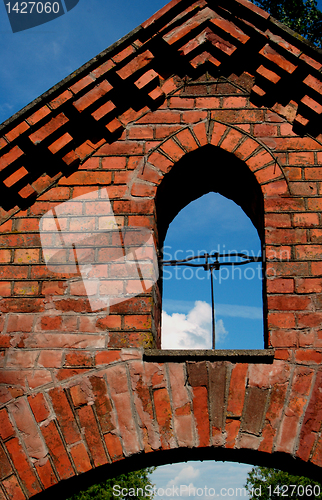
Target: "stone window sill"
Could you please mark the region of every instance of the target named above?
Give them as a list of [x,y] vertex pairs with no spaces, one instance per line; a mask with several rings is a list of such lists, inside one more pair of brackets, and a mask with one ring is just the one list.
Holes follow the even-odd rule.
[[274,349],[235,350],[234,349],[228,350],[213,349],[205,350],[189,350],[145,349],[143,355],[143,359],[146,361],[169,361],[174,362],[176,361],[181,362],[187,360],[204,360],[221,361],[223,360],[237,362],[260,363],[272,363],[274,359],[275,351]]

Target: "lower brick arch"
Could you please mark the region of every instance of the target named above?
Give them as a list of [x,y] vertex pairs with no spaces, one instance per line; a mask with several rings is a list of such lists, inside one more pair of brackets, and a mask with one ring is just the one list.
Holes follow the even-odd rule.
[[[21,461],[22,455],[15,454],[12,459],[18,471],[16,482],[27,494],[27,498],[47,498],[50,493],[58,498],[67,498],[78,490],[109,477],[113,477],[128,470],[136,470],[142,467],[191,460],[226,460],[274,467],[316,479],[320,479],[321,452],[318,440],[310,459],[303,457],[302,450],[307,446],[310,433],[304,434],[308,420],[318,422],[319,417],[316,406],[321,407],[316,395],[311,395],[312,389],[316,389],[321,377],[308,367],[299,366],[277,359],[272,364],[256,363],[252,360],[237,363],[231,360],[172,361],[156,362],[143,361],[129,352],[126,361],[119,359],[102,369],[43,392],[45,404],[39,405],[39,395],[29,399],[24,410],[26,419],[28,402],[37,421],[32,441],[28,443],[28,436],[22,436],[22,441],[33,461],[33,466]],[[35,451],[41,440],[43,444],[42,457],[35,460]],[[46,491],[40,493],[39,479]],[[7,490],[9,478],[2,482]],[[17,488],[14,498],[20,498]],[[299,415],[299,407],[304,415]],[[9,476],[12,484],[14,476]]]

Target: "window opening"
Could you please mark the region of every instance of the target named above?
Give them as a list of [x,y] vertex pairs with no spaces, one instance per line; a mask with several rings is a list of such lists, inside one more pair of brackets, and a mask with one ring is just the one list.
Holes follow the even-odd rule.
[[[263,277],[262,248],[258,233],[250,219],[238,204],[217,193],[211,192],[186,205],[178,214],[169,225],[162,251],[162,279],[163,305],[161,343],[162,349],[207,349],[214,347],[213,330],[216,334],[215,348],[220,349],[264,349],[263,303],[262,286]],[[213,314],[210,297],[211,279],[213,277],[213,288],[215,295]]]
[[[202,255],[198,255],[179,260],[161,260],[160,263],[162,267],[167,266],[185,266],[197,268],[202,268],[210,273],[211,310],[212,316],[211,334],[212,344],[212,349],[215,349],[216,344],[215,323],[215,305],[214,284],[213,271],[220,271],[222,266],[234,266],[243,265],[255,262],[263,262],[262,256],[257,257],[242,253],[234,252],[223,253],[215,252],[211,254],[206,253]],[[204,259],[205,262],[196,262]],[[232,261],[228,259],[236,259]]]

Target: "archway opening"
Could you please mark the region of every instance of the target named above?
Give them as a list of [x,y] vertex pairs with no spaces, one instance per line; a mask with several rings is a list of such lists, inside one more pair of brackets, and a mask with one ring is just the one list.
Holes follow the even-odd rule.
[[[255,177],[245,164],[233,155],[212,146],[206,146],[198,151],[188,154],[174,165],[172,169],[164,178],[157,192],[156,204],[160,251],[163,260],[181,259],[203,252],[245,252],[256,257],[264,253],[263,195]],[[258,263],[250,266],[233,266],[230,270],[225,267],[213,273],[214,282],[217,349],[257,349],[266,347],[266,323],[265,319],[266,307],[263,265]],[[210,273],[182,268],[163,268],[159,285],[163,295],[163,325],[162,348],[208,349],[212,347],[211,333]]]

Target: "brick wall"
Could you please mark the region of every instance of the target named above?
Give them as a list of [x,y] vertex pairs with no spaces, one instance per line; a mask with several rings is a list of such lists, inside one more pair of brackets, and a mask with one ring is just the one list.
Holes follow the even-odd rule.
[[[183,3],[174,2],[134,33],[94,61],[4,125],[0,161],[4,197],[0,241],[0,293],[1,297],[0,372],[0,499],[28,499],[55,485],[61,498],[84,478],[88,481],[114,473],[118,464],[125,468],[189,458],[226,458],[273,465],[318,477],[322,463],[321,409],[322,317],[321,239],[322,141],[313,100],[319,101],[321,56],[285,32],[281,40],[281,28],[271,24],[266,13],[241,2],[228,3],[245,12],[246,21],[225,22],[203,3],[178,15]],[[45,262],[38,228],[41,216],[66,201],[77,200],[68,205],[75,235],[87,229],[80,225],[80,195],[96,210],[104,200],[105,188],[119,227],[137,226],[151,229],[160,248],[168,224],[180,209],[196,197],[214,189],[237,200],[252,219],[266,247],[266,277],[264,295],[267,309],[266,346],[274,349],[274,360],[226,356],[204,360],[164,358],[150,361],[143,357],[145,348],[159,347],[161,298],[159,283],[126,301],[112,305],[109,311],[94,312],[79,275],[67,267],[58,274],[50,271]],[[227,66],[225,58],[233,57],[232,38],[240,54],[250,35],[258,54],[247,70]],[[165,42],[181,56],[176,74],[162,67],[159,52]],[[108,274],[109,257],[101,250],[90,257],[102,267],[103,287],[119,278]],[[301,70],[294,75],[306,96],[283,93],[297,67]],[[218,30],[226,30],[227,41],[218,42]],[[188,186],[180,173],[193,172]],[[207,30],[199,39],[193,30]],[[279,84],[280,94],[271,90],[274,83]],[[250,27],[255,15],[258,28]],[[217,48],[207,52],[210,41]],[[95,470],[98,476],[82,473]],[[73,483],[62,481],[77,476]]]

